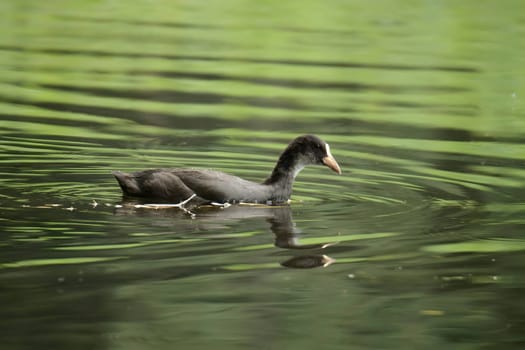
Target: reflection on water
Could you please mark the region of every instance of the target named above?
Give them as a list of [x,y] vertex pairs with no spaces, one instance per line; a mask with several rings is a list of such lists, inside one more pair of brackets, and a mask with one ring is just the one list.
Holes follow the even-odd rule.
[[[275,246],[286,249],[322,249],[337,243],[323,242],[306,244],[302,244],[299,237],[301,231],[293,221],[291,208],[289,206],[235,205],[224,208],[218,208],[205,206],[189,210],[184,208],[173,208],[153,206],[144,207],[133,200],[127,199],[117,206],[116,215],[133,215],[153,217],[174,217],[181,219],[188,215],[194,219],[198,218],[202,229],[204,225],[207,230],[212,230],[219,223],[227,220],[229,224],[235,221],[239,221],[250,218],[263,218],[270,223],[270,230],[275,236]],[[325,255],[305,255],[293,258],[282,263],[284,266],[300,268],[305,267],[309,268],[322,266],[326,267],[335,261]]]
[[[320,348],[522,348],[525,311],[520,300],[523,293],[525,123],[522,80],[525,54],[521,40],[524,29],[520,3],[419,3],[351,1],[328,4],[313,1],[264,4],[240,1],[125,4],[76,0],[70,4],[4,1],[0,5],[5,20],[0,21],[0,200],[2,232],[0,239],[0,335],[3,347],[11,349],[129,348],[268,348],[305,349]],[[306,168],[298,177],[290,206],[209,208],[195,210],[137,208],[133,203],[121,202],[120,190],[108,171],[169,167],[206,167],[260,182],[267,177],[284,146],[297,135],[315,132],[328,142],[345,173],[335,178],[324,169]]]

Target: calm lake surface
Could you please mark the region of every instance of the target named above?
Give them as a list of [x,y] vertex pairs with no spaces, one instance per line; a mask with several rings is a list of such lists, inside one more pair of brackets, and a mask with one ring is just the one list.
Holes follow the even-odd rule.
[[[521,349],[525,344],[525,39],[525,8],[522,1],[485,2],[473,1],[301,1],[257,2],[235,1],[8,1],[0,2],[0,348],[5,349]],[[225,209],[203,208],[188,213],[178,209],[143,209],[122,201],[120,189],[109,172],[164,167],[200,167],[217,169],[255,181],[264,181],[287,142],[301,134],[314,133],[328,142],[344,173],[340,176],[323,167],[308,167],[298,176],[290,207],[234,206]]]

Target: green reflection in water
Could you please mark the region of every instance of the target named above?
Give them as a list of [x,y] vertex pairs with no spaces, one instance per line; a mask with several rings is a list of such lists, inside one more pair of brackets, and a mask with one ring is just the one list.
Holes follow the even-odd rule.
[[[252,348],[260,346],[289,349],[338,348],[519,348],[523,341],[523,258],[525,123],[523,112],[523,6],[519,1],[499,2],[291,2],[194,1],[190,3],[156,2],[75,2],[1,1],[0,8],[0,203],[3,230],[0,236],[3,308],[0,337],[7,348],[173,348]],[[338,177],[321,168],[308,168],[297,177],[292,203],[293,219],[286,232],[301,231],[300,244],[340,243],[305,251],[279,248],[275,217],[261,211],[210,213],[192,218],[177,212],[117,211],[121,193],[108,171],[177,166],[214,168],[261,182],[288,141],[301,133],[316,133],[328,141],[344,172]],[[282,262],[304,255],[328,255],[336,260],[328,267],[301,271],[285,268]]]
[[[382,233],[357,234],[347,235],[328,236],[316,237],[303,237],[301,240],[302,244],[321,244],[330,242],[334,242],[334,244],[338,242],[352,241],[390,237],[398,235],[400,233],[388,232]],[[247,251],[273,248],[273,245],[265,244],[266,245],[252,246],[248,246],[239,248],[236,250],[243,251]]]
[[90,246],[89,245],[75,246],[69,246],[57,247],[53,248],[54,250],[71,251],[83,251],[106,250],[127,249],[134,248],[143,247],[148,245],[157,244],[180,243],[195,242],[200,241],[200,239],[166,239],[164,240],[155,240],[144,242],[137,243],[115,244],[94,245]]
[[424,248],[425,251],[444,254],[457,253],[467,253],[472,252],[483,253],[506,252],[520,251],[525,249],[525,242],[521,240],[505,239],[496,240],[494,239],[490,239],[492,240],[480,241],[462,242],[429,246]]
[[36,259],[23,261],[19,261],[10,263],[4,263],[0,264],[0,267],[9,268],[37,267],[41,266],[56,265],[88,264],[89,263],[105,262],[110,261],[122,259],[124,257],[75,257],[73,258],[45,259]]

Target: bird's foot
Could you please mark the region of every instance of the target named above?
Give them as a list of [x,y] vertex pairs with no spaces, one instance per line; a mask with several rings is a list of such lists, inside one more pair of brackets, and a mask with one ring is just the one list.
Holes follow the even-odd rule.
[[178,203],[174,204],[138,204],[133,206],[136,208],[157,209],[161,209],[178,208],[189,214],[192,216],[192,217],[196,215],[189,210],[184,207],[187,203],[191,201],[196,195],[197,194],[192,194],[190,197]]

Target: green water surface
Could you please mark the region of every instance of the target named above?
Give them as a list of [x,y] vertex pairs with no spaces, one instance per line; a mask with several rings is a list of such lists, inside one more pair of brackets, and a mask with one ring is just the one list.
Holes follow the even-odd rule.
[[[9,0],[0,2],[0,345],[1,349],[522,349],[525,342],[525,279],[522,271],[525,259],[525,7],[521,1],[277,1],[49,1]],[[141,208],[121,200],[121,192],[109,171],[169,167],[209,167],[260,182],[268,176],[280,152],[292,138],[310,132],[327,140],[344,173],[340,176],[322,167],[308,167],[297,178],[290,207],[237,206],[193,210]]]

